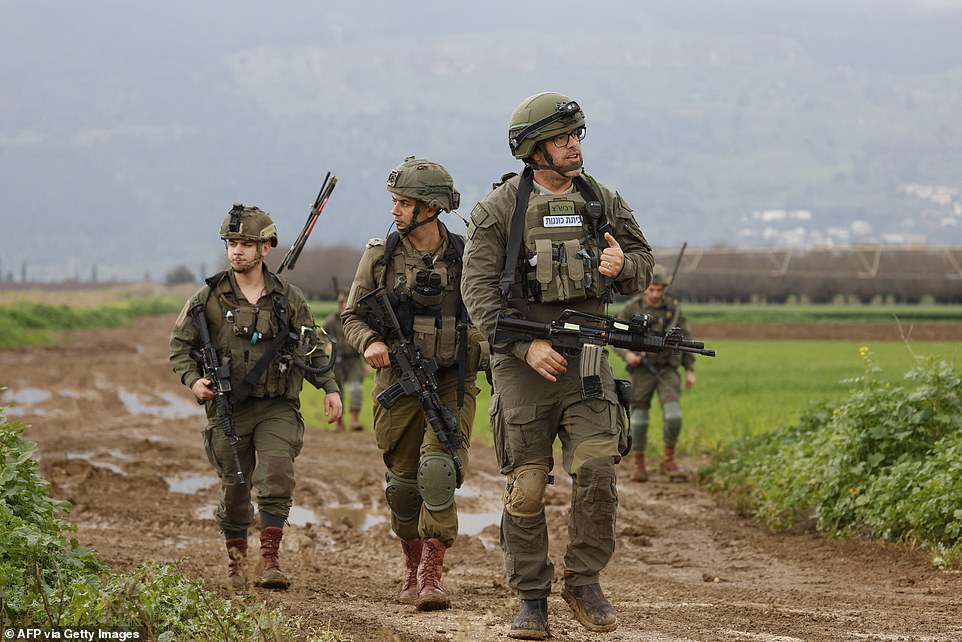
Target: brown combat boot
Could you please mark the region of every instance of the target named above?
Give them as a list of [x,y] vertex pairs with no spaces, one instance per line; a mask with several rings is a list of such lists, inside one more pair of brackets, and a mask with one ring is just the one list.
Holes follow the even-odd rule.
[[403,577],[401,590],[398,596],[398,601],[404,603],[413,603],[417,601],[420,591],[418,577],[418,573],[422,552],[422,540],[418,539],[402,540],[401,542],[405,560],[405,568]]
[[561,594],[564,600],[568,603],[579,622],[587,629],[597,632],[609,632],[617,629],[617,618],[613,608],[602,592],[600,584],[596,583],[582,586],[570,586],[566,580]]
[[670,482],[683,482],[688,481],[688,475],[684,471],[680,469],[675,460],[675,446],[666,444],[664,448],[664,455],[659,467],[660,472],[667,477]]
[[418,611],[433,610],[449,609],[450,601],[443,588],[441,580],[443,565],[443,560],[446,548],[441,540],[434,538],[428,538],[423,540],[421,559],[418,571],[419,595],[415,605]]
[[230,588],[236,591],[244,591],[247,587],[247,558],[248,542],[246,538],[233,538],[225,540],[227,552],[229,557],[228,577],[228,581]]
[[363,431],[363,426],[360,422],[359,417],[360,409],[350,409],[351,419],[351,431]]
[[645,462],[645,455],[644,451],[636,451],[634,454],[634,468],[631,476],[631,480],[637,482],[647,482],[649,478]]
[[261,543],[260,550],[263,562],[263,573],[259,585],[264,588],[285,590],[289,587],[290,581],[281,571],[278,558],[280,545],[283,535],[283,529],[279,527],[268,527],[261,530],[260,539]]

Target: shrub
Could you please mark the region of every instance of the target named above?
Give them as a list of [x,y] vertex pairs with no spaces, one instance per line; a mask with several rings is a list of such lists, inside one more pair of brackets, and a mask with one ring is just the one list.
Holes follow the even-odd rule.
[[145,562],[130,573],[107,573],[107,567],[90,551],[62,534],[76,528],[60,519],[72,509],[69,502],[49,498],[49,483],[41,476],[38,463],[32,456],[38,445],[21,437],[27,426],[8,422],[4,408],[0,407],[0,533],[5,534],[0,540],[0,629],[18,626],[119,626],[144,628],[150,639],[165,642],[188,639],[198,641],[231,640],[286,640],[297,639],[333,642],[347,639],[340,630],[321,629],[268,608],[251,596],[227,600],[206,589],[201,581],[177,574],[176,566]]
[[741,508],[776,530],[813,527],[819,531],[839,536],[856,535],[908,542],[937,551],[962,552],[962,445],[962,389],[959,372],[943,360],[918,358],[914,367],[906,373],[904,385],[894,385],[881,379],[870,350],[861,348],[865,374],[848,382],[854,387],[847,398],[836,404],[810,409],[795,426],[733,443],[719,452],[715,463],[705,471],[711,487],[735,497]]

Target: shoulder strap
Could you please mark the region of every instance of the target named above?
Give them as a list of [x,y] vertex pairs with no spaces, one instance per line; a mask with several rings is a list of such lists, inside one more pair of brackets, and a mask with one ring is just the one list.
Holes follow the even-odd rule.
[[400,240],[400,236],[397,231],[393,231],[386,237],[384,254],[381,261],[384,267],[381,280],[381,286],[386,288],[387,282],[388,267],[393,259],[393,255]]
[[516,198],[516,207],[511,222],[504,268],[499,283],[499,288],[503,306],[507,299],[510,287],[513,282],[518,259],[523,238],[525,218],[529,200],[533,187],[533,170],[530,165],[526,165],[521,175]]

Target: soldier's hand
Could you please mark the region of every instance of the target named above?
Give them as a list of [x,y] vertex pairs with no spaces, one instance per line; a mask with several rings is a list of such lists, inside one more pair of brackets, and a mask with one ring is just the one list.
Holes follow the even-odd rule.
[[383,342],[379,341],[375,341],[368,346],[364,353],[364,357],[369,366],[373,368],[383,368],[390,367],[390,351],[387,345]]
[[685,379],[686,389],[690,389],[694,386],[696,382],[696,378],[693,370],[685,370]]
[[211,380],[202,377],[195,382],[191,387],[191,390],[195,397],[202,401],[207,401],[214,398],[214,391],[211,387]]
[[554,350],[550,341],[546,339],[533,339],[525,355],[526,362],[541,376],[551,382],[557,381],[557,377],[566,372],[567,361],[561,354]]
[[343,415],[343,405],[339,393],[333,392],[325,394],[325,415],[329,424],[333,423]]
[[643,353],[640,353],[632,351],[629,351],[624,354],[624,359],[627,365],[631,367],[635,367],[641,363],[643,358]]
[[611,234],[606,231],[605,238],[610,245],[602,251],[599,271],[603,275],[612,278],[616,278],[621,272],[624,266],[624,254],[619,244]]

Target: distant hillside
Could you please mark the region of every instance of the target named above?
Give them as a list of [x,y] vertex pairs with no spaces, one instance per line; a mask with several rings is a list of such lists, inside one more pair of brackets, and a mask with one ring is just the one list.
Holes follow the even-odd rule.
[[57,0],[50,3],[6,3],[0,33],[0,81],[7,90],[0,104],[0,209],[6,235],[17,238],[0,256],[0,279],[159,279],[176,265],[216,264],[222,254],[216,227],[233,202],[256,204],[274,214],[285,243],[299,230],[325,171],[332,170],[340,179],[312,243],[361,247],[368,238],[385,235],[390,219],[384,181],[390,169],[412,153],[447,165],[461,191],[464,216],[502,173],[521,167],[506,150],[509,113],[525,95],[554,88],[579,101],[587,113],[586,169],[622,193],[655,247],[689,243],[706,247],[844,246],[864,243],[962,245],[962,51],[960,3],[904,0],[793,1],[747,0],[615,0],[568,11],[548,1],[452,3],[435,0],[408,5],[292,1],[279,8],[254,2],[159,3],[106,0],[91,6]]

